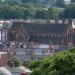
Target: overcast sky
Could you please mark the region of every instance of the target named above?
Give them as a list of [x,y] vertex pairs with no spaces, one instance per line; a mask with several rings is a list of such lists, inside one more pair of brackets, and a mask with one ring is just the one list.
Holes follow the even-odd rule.
[[64,0],[67,1],[72,1],[70,0]]

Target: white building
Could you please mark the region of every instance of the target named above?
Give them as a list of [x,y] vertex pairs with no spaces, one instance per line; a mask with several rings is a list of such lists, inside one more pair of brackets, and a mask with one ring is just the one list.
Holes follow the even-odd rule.
[[8,28],[10,27],[11,23],[11,22],[6,20],[4,21],[5,20],[0,20],[0,44],[4,44],[7,40],[7,38]]

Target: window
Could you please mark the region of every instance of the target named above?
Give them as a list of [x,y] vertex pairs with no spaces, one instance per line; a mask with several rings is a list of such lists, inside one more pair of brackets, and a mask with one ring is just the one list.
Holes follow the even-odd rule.
[[4,34],[3,32],[2,37],[5,37],[5,33]]
[[66,19],[64,23],[67,24],[68,24],[69,21],[67,20]]
[[0,24],[0,28],[3,28],[3,24],[1,22]]
[[64,22],[62,20],[58,20],[58,24],[62,24]]
[[55,24],[55,20],[50,20],[51,25],[52,24]]

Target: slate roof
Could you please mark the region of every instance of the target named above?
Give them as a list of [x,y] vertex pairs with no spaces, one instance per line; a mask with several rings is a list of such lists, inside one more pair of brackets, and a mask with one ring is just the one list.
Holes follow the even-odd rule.
[[14,22],[11,28],[11,30],[16,30],[17,28],[21,28],[19,29],[23,28],[23,29],[28,31],[31,32],[38,32],[49,33],[47,32],[54,33],[61,33],[66,32],[69,26],[68,24],[48,24],[50,23],[46,24],[36,24],[32,23],[18,22]]
[[39,37],[41,36],[37,37],[33,36],[33,33],[50,33],[59,34],[64,33],[69,29],[67,28],[71,25],[69,24],[56,24],[58,23],[54,24],[49,24],[51,23],[43,24],[38,24],[32,23],[18,22],[14,22],[11,28],[11,31],[13,31],[17,29],[17,28],[22,29],[24,30],[22,31],[26,30],[29,34],[30,37],[28,41],[33,42],[37,42],[46,43],[50,43],[48,42],[53,41],[54,45],[57,41],[57,43],[60,43],[63,38],[59,37],[61,38],[57,38],[43,37]]

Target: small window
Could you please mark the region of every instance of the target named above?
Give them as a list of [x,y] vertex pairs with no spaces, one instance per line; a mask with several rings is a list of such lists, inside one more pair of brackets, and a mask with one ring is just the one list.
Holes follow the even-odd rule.
[[52,24],[55,24],[55,20],[50,20],[51,25]]
[[64,22],[62,20],[58,20],[58,24],[62,24]]

